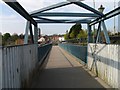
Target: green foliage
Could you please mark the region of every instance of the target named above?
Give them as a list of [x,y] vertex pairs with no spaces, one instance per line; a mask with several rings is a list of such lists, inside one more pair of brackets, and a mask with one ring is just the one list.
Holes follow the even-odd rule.
[[69,38],[69,34],[68,33],[64,35],[65,40],[68,40]]
[[76,36],[76,34],[73,30],[70,34],[70,39],[74,39]]
[[2,45],[6,45],[7,44],[7,40],[12,36],[8,33],[5,33],[2,38]]
[[5,33],[3,36],[3,40],[7,41],[11,36],[9,33]]
[[[19,37],[17,34],[10,35],[9,33],[5,33],[2,37],[2,43],[3,47],[5,45],[15,45],[15,41],[18,39],[23,39],[24,35],[22,33]],[[1,36],[0,35],[0,37],[1,37]],[[0,42],[0,44],[1,44],[1,43]]]
[[77,38],[77,36],[80,31],[82,27],[80,23],[77,23],[71,27],[69,32],[69,34],[67,30],[66,36],[65,34],[64,36],[65,40]]
[[83,30],[81,30],[77,36],[78,39],[83,38],[87,38],[87,32]]
[[16,34],[14,34],[11,36],[11,40],[14,42],[20,37]]
[[80,23],[76,23],[76,24],[72,26],[69,33],[70,39],[76,38],[82,27]]

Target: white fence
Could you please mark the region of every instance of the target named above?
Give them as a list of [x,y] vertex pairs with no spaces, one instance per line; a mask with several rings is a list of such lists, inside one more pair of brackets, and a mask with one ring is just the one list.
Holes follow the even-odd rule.
[[103,44],[88,44],[88,64],[87,64],[89,69],[91,70],[102,79],[112,87],[115,88],[120,88],[119,82],[120,78],[119,80],[120,62],[120,46],[118,45],[111,45],[107,44],[109,45]]
[[[32,78],[32,72],[33,74],[35,67],[36,69],[36,65],[38,61],[38,55],[37,57],[38,50],[37,45],[33,44],[35,45],[30,45],[18,46],[8,47],[0,49],[0,53],[2,50],[2,61],[3,63],[2,68],[3,66],[2,73],[2,88],[19,88],[24,86],[30,82],[30,78]],[[1,75],[1,70],[0,73]]]

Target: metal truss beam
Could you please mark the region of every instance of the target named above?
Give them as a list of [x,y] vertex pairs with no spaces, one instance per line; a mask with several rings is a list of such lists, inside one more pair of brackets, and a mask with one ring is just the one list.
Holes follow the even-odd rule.
[[91,27],[88,23],[87,25],[88,31],[88,43],[92,43],[92,37],[91,33],[92,33]]
[[[3,1],[17,12],[26,19],[36,26],[37,26],[37,24],[33,18],[32,19],[31,15],[29,15],[27,11],[15,0],[10,1],[12,0],[3,0]],[[13,3],[13,1],[14,1],[14,2]]]
[[38,28],[34,26],[34,43],[37,44],[38,42]]
[[38,13],[31,16],[38,16],[51,17],[99,17],[99,15],[92,13],[69,13],[59,12],[61,13],[57,12],[52,12],[48,13]]
[[91,19],[94,19],[92,18],[87,18],[75,20],[69,19],[55,19],[57,20],[53,19],[55,20],[46,18],[35,16],[33,17],[41,20],[51,21],[60,23],[63,22],[67,22],[65,23],[70,22],[79,22],[79,20],[84,21],[90,22]]
[[104,34],[106,41],[106,43],[110,44],[110,40],[107,30],[106,26],[104,21],[101,21],[101,26],[102,24]]
[[28,44],[28,34],[30,27],[29,29],[30,25],[30,23],[31,22],[27,21],[26,26],[25,35],[24,40],[24,44]]
[[93,25],[101,21],[103,21],[112,17],[116,16],[116,15],[120,14],[120,7],[117,8],[109,12],[103,16],[96,19],[91,22],[90,21],[90,25]]
[[100,37],[101,27],[101,22],[99,22],[97,33],[97,36],[95,40],[95,43],[98,43]]
[[29,29],[30,27],[30,31],[31,39],[32,43],[34,43],[34,40],[32,28],[32,24],[30,22],[30,26]]
[[49,21],[61,23],[59,22],[64,21],[66,20],[55,20],[46,18],[35,16],[34,17],[34,18],[38,18],[37,19]]
[[72,1],[74,0],[68,0],[66,1],[70,1],[70,2],[79,6],[90,11],[95,13],[96,14],[101,15],[99,16],[103,16],[103,13],[100,12],[89,6],[77,0]]
[[59,21],[61,20],[55,21],[43,20],[36,20],[37,23],[89,23],[91,21],[87,20],[83,20],[71,21],[66,21],[68,22],[64,21]]
[[41,9],[34,11],[30,13],[32,15],[46,11],[60,7],[71,4],[71,2],[60,2],[62,3],[55,4]]

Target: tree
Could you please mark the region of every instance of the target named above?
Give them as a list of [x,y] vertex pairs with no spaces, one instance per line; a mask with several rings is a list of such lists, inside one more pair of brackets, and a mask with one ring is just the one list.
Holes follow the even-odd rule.
[[77,36],[78,39],[83,38],[87,38],[87,32],[83,30],[81,30]]
[[69,34],[68,33],[64,35],[64,39],[67,40],[69,39]]
[[8,33],[5,33],[3,36],[3,40],[6,41],[12,36]]
[[69,34],[70,39],[77,38],[77,36],[80,31],[82,27],[80,23],[77,23],[71,27]]
[[24,39],[24,35],[22,34],[20,34],[19,37],[20,39]]
[[19,38],[18,34],[14,33],[16,34],[14,34],[11,36],[11,40],[14,42]]
[[2,45],[6,45],[7,44],[7,40],[12,36],[8,33],[5,33],[2,38]]

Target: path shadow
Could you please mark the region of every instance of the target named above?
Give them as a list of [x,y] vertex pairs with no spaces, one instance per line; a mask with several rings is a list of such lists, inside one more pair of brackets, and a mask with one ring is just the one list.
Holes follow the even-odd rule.
[[64,68],[56,68],[46,69],[42,70],[42,71],[38,78],[34,81],[32,87],[30,88],[103,88],[101,89],[105,88],[95,80],[94,77],[90,77],[92,76],[87,73],[89,72],[87,72],[81,67],[68,67]]

